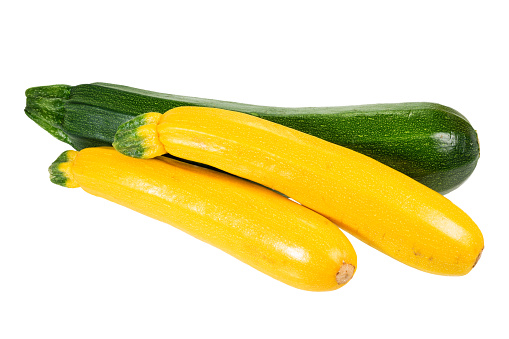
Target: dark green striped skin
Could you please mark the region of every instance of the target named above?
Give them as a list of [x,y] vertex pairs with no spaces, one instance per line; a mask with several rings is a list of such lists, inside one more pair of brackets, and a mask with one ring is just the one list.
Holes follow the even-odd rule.
[[[336,107],[286,108],[260,106],[158,93],[117,85],[95,83],[71,87],[69,96],[60,95],[65,112],[58,111],[53,120],[50,113],[45,113],[46,120],[38,118],[40,106],[35,98],[45,98],[44,87],[27,90],[27,115],[58,138],[66,137],[71,145],[77,150],[87,147],[111,145],[117,128],[123,123],[140,114],[151,112],[163,113],[172,108],[180,106],[200,106],[220,108],[246,113],[290,127],[367,155],[409,176],[442,194],[448,193],[461,185],[473,172],[479,157],[479,146],[476,132],[463,116],[451,108],[433,103],[410,103],[382,104]],[[54,128],[49,130],[41,121]]]

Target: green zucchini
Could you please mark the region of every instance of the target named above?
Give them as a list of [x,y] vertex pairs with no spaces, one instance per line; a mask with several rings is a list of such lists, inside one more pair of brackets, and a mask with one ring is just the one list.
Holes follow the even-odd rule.
[[407,175],[438,192],[445,194],[460,186],[471,174],[475,168],[479,157],[479,145],[476,132],[465,117],[453,109],[439,104],[422,102],[331,107],[312,107],[288,108],[261,106],[222,101],[164,94],[117,85],[101,83],[95,83],[75,86],[59,85],[35,87],[26,91],[27,102],[25,112],[29,117],[54,136],[79,150],[88,147],[111,145],[116,131],[121,124],[142,113],[153,112],[163,113],[172,108],[180,106],[200,106],[220,108],[249,114],[284,125],[365,154]]

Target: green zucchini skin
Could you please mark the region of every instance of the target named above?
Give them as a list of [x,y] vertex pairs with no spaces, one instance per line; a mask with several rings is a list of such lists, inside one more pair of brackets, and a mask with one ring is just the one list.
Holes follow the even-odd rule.
[[423,102],[330,107],[309,107],[289,108],[261,106],[159,93],[118,85],[101,83],[72,86],[60,85],[36,87],[27,90],[26,114],[58,139],[68,143],[78,150],[88,147],[111,145],[117,128],[123,123],[140,114],[151,112],[163,113],[172,108],[180,106],[200,106],[220,108],[246,113],[290,127],[367,155],[409,176],[440,193],[445,194],[459,187],[473,172],[479,158],[479,145],[476,132],[465,117],[453,109],[439,104]]

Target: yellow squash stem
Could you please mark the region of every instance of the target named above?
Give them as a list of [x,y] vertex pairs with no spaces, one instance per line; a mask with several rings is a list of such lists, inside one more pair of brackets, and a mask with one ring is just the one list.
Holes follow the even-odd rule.
[[151,113],[137,117],[119,128],[114,145],[120,151],[131,156],[146,157],[166,152],[178,157],[206,164],[274,189],[327,217],[349,233],[384,253],[410,266],[426,272],[444,275],[463,275],[469,272],[476,263],[484,247],[483,237],[479,229],[469,216],[445,197],[395,170],[359,153],[312,136],[247,114],[212,108],[194,107],[177,107],[162,115]]
[[233,176],[163,157],[149,160],[134,159],[121,154],[109,146],[64,152],[50,167],[51,178],[54,183],[69,187],[80,187],[87,192],[114,202],[153,218],[170,224],[191,235],[224,251],[260,271],[290,286],[309,291],[327,291],[339,288],[351,279],[357,265],[355,251],[347,238],[337,226],[322,216],[264,187]]

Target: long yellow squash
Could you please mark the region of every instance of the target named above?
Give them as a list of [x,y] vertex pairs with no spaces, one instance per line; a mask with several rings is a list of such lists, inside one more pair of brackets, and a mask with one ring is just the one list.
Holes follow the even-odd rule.
[[144,158],[160,155],[167,152],[178,157],[206,164],[259,183],[283,193],[325,216],[356,237],[386,254],[410,266],[427,272],[444,275],[463,275],[469,272],[476,263],[484,246],[483,236],[471,218],[445,197],[395,170],[359,153],[312,136],[268,121],[241,113],[212,108],[194,107],[178,107],[163,114],[150,113],[136,117],[120,127],[115,137],[114,146],[124,154]]
[[149,160],[134,159],[121,154],[110,147],[100,147],[64,152],[50,167],[51,179],[54,183],[69,187],[80,187],[87,192],[109,200],[176,227],[199,239],[216,247],[272,277],[297,288],[313,291],[325,291],[337,289],[349,281],[353,275],[357,264],[355,252],[349,241],[337,226],[322,216],[266,188],[236,177],[163,157]]

